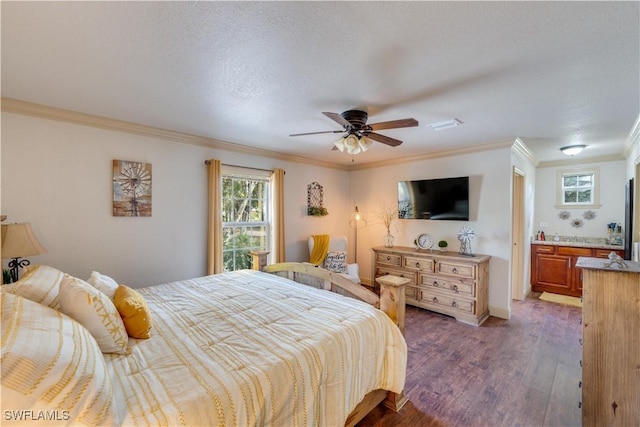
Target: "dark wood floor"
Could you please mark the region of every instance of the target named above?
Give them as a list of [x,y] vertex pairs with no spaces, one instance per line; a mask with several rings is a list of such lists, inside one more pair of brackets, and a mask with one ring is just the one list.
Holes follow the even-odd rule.
[[405,393],[410,400],[398,414],[379,406],[359,423],[359,427],[378,426],[555,426],[581,426],[579,382],[581,378],[581,309],[539,300],[536,292],[522,302],[514,301],[512,305],[512,318],[508,321],[491,317],[479,328],[457,322],[451,318],[407,305],[406,335],[409,351]]

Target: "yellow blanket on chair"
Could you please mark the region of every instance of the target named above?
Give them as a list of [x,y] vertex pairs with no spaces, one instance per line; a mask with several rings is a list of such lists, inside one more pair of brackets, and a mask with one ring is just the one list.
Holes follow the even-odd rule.
[[325,258],[328,252],[330,236],[325,234],[323,235],[312,235],[314,242],[312,250],[310,256],[310,263],[317,265],[321,265]]

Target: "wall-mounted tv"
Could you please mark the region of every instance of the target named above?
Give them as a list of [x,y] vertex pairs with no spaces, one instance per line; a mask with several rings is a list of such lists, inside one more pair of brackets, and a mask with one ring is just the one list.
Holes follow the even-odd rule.
[[455,177],[450,178],[404,181],[398,181],[398,215],[400,219],[456,220],[469,221],[469,177]]

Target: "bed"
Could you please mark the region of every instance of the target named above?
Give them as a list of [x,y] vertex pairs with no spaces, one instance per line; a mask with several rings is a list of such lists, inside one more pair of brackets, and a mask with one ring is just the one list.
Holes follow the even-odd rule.
[[[298,263],[284,263],[264,267],[264,271],[244,270],[165,284],[136,290],[144,302],[153,322],[150,338],[110,342],[123,350],[105,353],[96,333],[60,311],[68,304],[68,281],[89,294],[89,304],[111,298],[106,291],[86,291],[84,282],[47,267],[50,282],[57,282],[35,296],[25,291],[26,286],[2,286],[2,398],[3,424],[27,425],[35,420],[47,420],[48,424],[123,425],[223,425],[322,426],[353,425],[380,401],[397,411],[405,401],[402,395],[406,371],[407,349],[400,327],[402,314],[396,303],[397,289],[383,288],[380,297],[325,270]],[[35,273],[20,279],[28,283]],[[386,307],[387,314],[375,307]]]

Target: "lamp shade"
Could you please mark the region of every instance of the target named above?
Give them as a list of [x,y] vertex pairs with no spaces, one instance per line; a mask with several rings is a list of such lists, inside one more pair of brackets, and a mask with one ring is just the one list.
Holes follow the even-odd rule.
[[351,215],[349,224],[351,228],[356,228],[356,229],[365,227],[367,225],[367,221],[359,210],[357,206],[356,206],[354,211]]
[[17,223],[14,224],[1,225],[1,248],[2,258],[17,258],[42,254],[47,251],[39,242],[35,236],[31,227],[30,223]]

